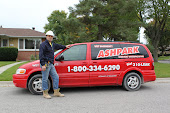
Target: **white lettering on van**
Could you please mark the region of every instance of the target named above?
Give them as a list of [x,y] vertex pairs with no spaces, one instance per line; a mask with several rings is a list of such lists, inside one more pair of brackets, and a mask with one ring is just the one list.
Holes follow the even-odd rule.
[[120,65],[118,64],[116,65],[103,65],[105,66],[100,65],[96,66],[98,65],[91,65],[87,67],[88,66],[72,66],[74,67],[69,66],[67,67],[68,71],[69,72],[73,71],[74,72],[79,72],[94,71],[113,71],[120,70]]
[[136,66],[150,66],[150,63],[135,63],[130,62],[126,63],[127,66],[131,66],[131,65],[135,67]]
[[116,77],[118,75],[100,75],[97,77]]
[[126,63],[127,67],[128,66],[132,65],[132,61],[131,63]]
[[108,49],[104,50],[100,50],[97,56],[97,58],[102,58],[114,56],[125,55],[139,53],[139,47],[141,46],[134,46],[132,47],[124,47],[122,50],[122,48]]
[[113,45],[94,45],[95,48],[113,48]]
[[38,64],[32,64],[33,67],[38,67],[40,65]]
[[58,63],[54,63],[54,66],[58,66],[59,64]]

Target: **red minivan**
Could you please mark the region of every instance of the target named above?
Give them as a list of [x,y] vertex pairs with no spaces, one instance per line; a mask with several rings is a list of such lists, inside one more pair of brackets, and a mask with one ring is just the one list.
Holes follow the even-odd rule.
[[[122,85],[126,90],[130,91],[134,91],[139,89],[142,83],[150,81],[155,81],[156,77],[154,69],[154,61],[152,55],[149,50],[145,45],[137,43],[123,42],[88,42],[86,43],[80,43],[72,44],[70,48],[71,49],[57,50],[54,56],[55,62],[54,60],[54,65],[59,76],[59,87],[78,87],[99,86],[118,85]],[[18,68],[16,72],[13,76],[13,82],[16,87],[27,88],[33,94],[42,94],[42,78],[40,65],[40,61],[39,60],[32,62],[23,65]],[[49,89],[52,88],[52,81],[49,75]]]

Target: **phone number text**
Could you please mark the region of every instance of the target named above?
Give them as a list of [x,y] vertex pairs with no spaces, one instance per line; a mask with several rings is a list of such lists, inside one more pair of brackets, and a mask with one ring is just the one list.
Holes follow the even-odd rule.
[[93,71],[103,71],[101,70],[107,71],[120,70],[120,65],[104,65],[103,68],[100,64],[99,66],[93,65],[95,66],[90,65],[89,67],[85,66],[73,66],[73,67],[72,69],[69,65],[68,68],[67,66],[68,72],[74,71],[72,72],[80,72]]

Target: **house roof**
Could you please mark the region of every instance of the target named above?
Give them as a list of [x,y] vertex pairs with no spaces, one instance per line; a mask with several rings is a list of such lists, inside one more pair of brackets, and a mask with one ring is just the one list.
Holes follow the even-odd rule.
[[35,30],[23,28],[0,28],[0,35],[4,35],[10,37],[45,37],[45,33],[40,32]]

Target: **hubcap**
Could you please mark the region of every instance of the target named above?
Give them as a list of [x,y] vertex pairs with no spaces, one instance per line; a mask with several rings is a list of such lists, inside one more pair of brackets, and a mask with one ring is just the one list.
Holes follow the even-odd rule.
[[138,87],[139,83],[139,79],[135,76],[130,76],[127,81],[128,87],[132,89],[136,89],[134,88]]
[[32,87],[36,92],[42,92],[42,78],[36,78],[33,82]]

